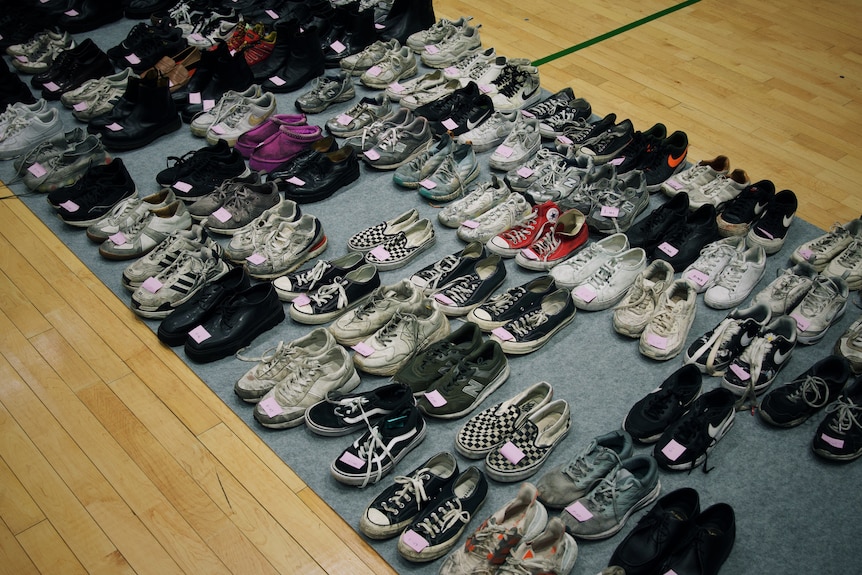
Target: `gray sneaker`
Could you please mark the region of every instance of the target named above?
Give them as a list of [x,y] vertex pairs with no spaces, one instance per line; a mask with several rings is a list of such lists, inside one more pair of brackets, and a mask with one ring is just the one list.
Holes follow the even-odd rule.
[[434,44],[426,45],[421,53],[421,59],[424,64],[432,68],[445,68],[455,63],[472,52],[481,47],[482,43],[479,33],[478,27],[468,26],[463,26],[455,33]]
[[343,71],[331,76],[321,76],[313,80],[311,90],[298,96],[296,100],[296,107],[308,114],[320,113],[335,104],[349,101],[356,97],[356,93],[351,75]]
[[238,176],[226,179],[209,193],[198,198],[188,206],[189,212],[196,221],[201,221],[205,220],[214,212],[223,206],[227,199],[233,196],[238,189],[245,185],[256,185],[261,183],[261,176],[260,172],[253,172],[245,176]]
[[381,62],[388,52],[399,50],[402,44],[395,38],[388,41],[379,40],[368,46],[358,53],[347,56],[339,61],[339,65],[342,70],[354,76],[361,76],[365,71]]
[[586,182],[589,174],[594,170],[590,158],[580,157],[575,160],[563,159],[545,165],[538,177],[531,182],[525,192],[536,203],[543,203],[549,201],[558,202],[569,196]]
[[386,87],[385,94],[393,101],[399,102],[404,99],[418,94],[427,93],[447,83],[447,80],[442,71],[436,70],[411,79],[404,82],[395,82]]
[[[109,163],[111,158],[97,136],[90,135],[80,141],[71,143],[64,149],[53,148],[60,153],[51,155],[44,160],[36,162],[29,162],[23,175],[23,182],[30,190],[47,193],[63,187],[71,186],[83,177],[90,167],[102,165]],[[44,150],[38,155],[47,156],[52,152]]]
[[541,146],[541,136],[539,132],[539,121],[535,119],[530,119],[522,115],[519,115],[510,133],[491,155],[489,159],[490,168],[505,171],[513,169],[525,163],[531,157],[536,154]]
[[372,293],[369,299],[336,320],[330,325],[329,330],[341,345],[354,345],[368,338],[387,323],[399,309],[411,309],[421,304],[424,298],[423,293],[408,280],[402,280],[396,284],[381,286]]
[[393,170],[408,162],[421,153],[433,142],[433,136],[427,120],[421,116],[414,119],[412,123],[406,126],[398,126],[390,127],[380,134],[374,147],[364,152],[361,156],[369,166],[378,169]]
[[232,235],[253,221],[267,210],[279,204],[281,199],[277,184],[271,181],[258,184],[244,184],[234,190],[232,195],[227,198],[222,206],[209,215],[203,224],[212,232],[224,235]]
[[313,215],[304,214],[296,222],[282,222],[270,234],[252,255],[247,258],[245,264],[250,276],[256,279],[269,280],[299,268],[302,264],[323,252],[327,246],[327,239],[320,221]]
[[241,92],[230,90],[223,94],[214,107],[196,114],[190,123],[190,130],[193,135],[199,137],[205,137],[209,128],[220,118],[227,115],[237,105],[247,98],[259,98],[263,93],[259,84],[253,84],[245,90]]
[[147,213],[145,217],[130,228],[122,230],[108,238],[99,246],[99,254],[109,260],[125,260],[137,258],[150,252],[172,233],[178,230],[188,230],[192,224],[192,220],[183,202],[176,200],[166,206],[151,210]]
[[410,47],[413,51],[418,53],[423,51],[426,46],[440,43],[447,38],[457,33],[468,24],[472,17],[462,17],[457,20],[450,20],[442,18],[426,29],[415,32],[408,37],[405,44]]
[[173,190],[169,188],[164,188],[160,191],[142,198],[138,196],[134,196],[119,203],[105,216],[87,228],[87,236],[90,240],[100,243],[105,241],[111,236],[134,226],[146,216],[150,211],[162,208],[176,200]]
[[435,171],[452,152],[454,147],[454,142],[448,134],[443,134],[437,143],[428,147],[421,153],[408,162],[397,168],[393,174],[393,181],[400,186],[413,189],[418,188],[421,182],[435,172]]
[[360,78],[360,82],[369,88],[383,90],[392,83],[415,76],[418,72],[418,68],[415,55],[408,47],[404,46],[396,50],[391,50],[376,64],[363,72]]
[[234,264],[240,265],[259,248],[263,246],[268,236],[283,222],[294,222],[302,215],[296,203],[291,200],[282,199],[280,203],[267,210],[252,222],[235,232],[225,250],[225,257]]
[[519,113],[516,111],[507,112],[497,111],[486,121],[482,123],[477,127],[462,134],[457,137],[458,143],[472,143],[474,150],[478,153],[484,152],[492,149],[503,143],[506,138],[512,131],[516,124],[517,117]]
[[532,184],[541,178],[545,172],[557,166],[561,169],[565,167],[565,156],[546,148],[540,148],[537,153],[519,166],[508,171],[505,177],[506,181],[514,191],[522,192],[526,192]]
[[376,144],[380,136],[393,128],[403,128],[409,125],[417,119],[411,111],[403,108],[398,108],[380,119],[376,120],[364,127],[355,134],[347,138],[343,145],[352,147],[356,149],[357,153],[371,150]]
[[464,221],[474,219],[503,202],[509,197],[511,191],[503,181],[492,175],[490,180],[472,187],[466,196],[447,205],[438,213],[438,221],[445,226],[452,228],[458,228]]
[[661,489],[656,460],[650,456],[636,456],[625,460],[598,483],[589,493],[567,506],[560,516],[568,531],[577,538],[592,540],[605,539],[620,531],[629,517],[638,510],[648,505],[658,497]]
[[187,251],[198,251],[202,248],[206,247],[221,254],[221,247],[213,241],[201,226],[193,225],[190,230],[178,231],[173,233],[150,253],[127,266],[123,272],[122,279],[123,287],[133,292],[148,278],[156,276],[175,262],[180,255]]
[[80,121],[87,122],[96,117],[112,111],[117,100],[123,95],[127,88],[129,77],[137,77],[130,68],[126,68],[119,73],[87,81],[77,89],[64,93],[61,97],[62,105],[72,109],[72,114]]
[[589,213],[587,222],[591,229],[607,234],[626,232],[632,224],[635,218],[649,206],[650,193],[647,189],[644,174],[641,170],[634,170],[621,175],[613,181],[612,188],[596,198],[596,204]]
[[451,154],[446,155],[441,164],[428,176],[419,182],[419,195],[428,199],[437,202],[445,202],[450,201],[465,194],[469,183],[475,180],[479,175],[480,169],[476,155],[471,144],[458,143],[453,148]]
[[[29,74],[38,74],[49,69],[54,60],[62,51],[74,48],[76,44],[72,36],[67,32],[56,32],[49,29],[34,36],[33,40],[38,40],[35,44],[28,42],[27,44],[10,47],[6,52],[13,56],[10,61],[14,67],[22,72]],[[16,49],[17,53],[10,52],[9,49]]]
[[241,135],[260,125],[269,119],[277,111],[277,102],[273,93],[264,92],[256,97],[244,98],[226,112],[218,117],[207,129],[205,135],[207,142],[211,145],[216,145],[220,139],[227,142],[229,146],[235,146],[238,139]]
[[327,120],[325,125],[327,129],[333,136],[347,138],[361,133],[363,129],[391,113],[392,107],[390,100],[386,94],[379,94],[373,97],[366,97],[347,111]]

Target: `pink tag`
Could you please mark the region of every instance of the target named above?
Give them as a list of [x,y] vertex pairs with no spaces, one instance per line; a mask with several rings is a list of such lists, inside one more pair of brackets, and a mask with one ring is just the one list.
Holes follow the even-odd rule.
[[539,256],[530,248],[526,248],[521,251],[522,255],[528,259],[533,260],[538,260]]
[[507,330],[503,327],[500,327],[493,329],[491,333],[496,336],[503,341],[509,341],[514,340],[514,336]]
[[526,456],[523,451],[510,441],[507,441],[499,450],[500,454],[513,464],[516,464]]
[[425,48],[426,52],[430,54],[435,54],[440,52],[438,51],[440,51],[438,47],[434,45],[426,45]]
[[667,242],[663,242],[657,247],[664,253],[671,257],[675,256],[679,250],[675,247]]
[[596,298],[597,294],[596,290],[592,286],[588,284],[583,284],[585,285],[578,286],[573,293],[576,296],[585,302],[590,302]]
[[600,210],[600,215],[604,217],[615,218],[619,217],[619,208],[616,207],[603,205]]
[[494,89],[492,86],[485,84],[481,84],[477,86],[481,92],[486,94],[490,93],[494,91]]
[[212,337],[210,333],[201,325],[200,325],[189,331],[189,335],[195,342],[200,343]]
[[791,314],[791,318],[795,320],[798,328],[802,331],[807,330],[810,325],[810,320],[806,318],[799,316],[795,314]]
[[277,402],[274,397],[270,397],[262,400],[258,403],[258,407],[269,417],[277,417],[283,413],[282,409]]
[[47,82],[42,86],[46,89],[51,92],[55,92],[59,90],[59,86],[56,83],[52,82]]
[[810,249],[806,248],[801,248],[799,251],[799,255],[805,260],[809,260],[813,257],[813,253]]
[[377,65],[374,65],[367,70],[366,73],[367,74],[372,77],[376,77],[379,76],[382,71],[381,67]]
[[295,176],[292,176],[286,180],[287,182],[297,186],[304,186],[306,182],[299,178]]
[[336,120],[338,124],[345,126],[349,125],[354,119],[353,117],[347,114],[342,113],[338,116]]
[[558,141],[566,145],[571,145],[574,143],[571,139],[564,135],[561,135],[557,137]]
[[274,11],[275,10],[269,9],[267,11],[266,9],[266,14],[272,18],[274,20],[278,20],[280,15]]
[[765,236],[770,239],[775,239],[773,235],[768,231],[758,226],[757,229],[758,230]]
[[458,124],[452,119],[451,118],[447,118],[441,122],[443,126],[449,130],[452,130],[458,128]]
[[72,17],[78,16],[79,14],[79,12],[78,11],[74,9],[71,9],[63,13],[66,15]]
[[373,354],[375,350],[369,345],[364,342],[361,342],[351,347],[352,349],[364,357],[368,357]]
[[202,103],[203,109],[204,111],[208,111],[215,107],[216,102],[212,99],[205,99]]
[[73,106],[73,110],[76,111],[80,112],[85,110],[89,107],[88,103],[84,101],[85,102],[80,102],[76,104]]
[[677,181],[673,179],[671,179],[666,182],[668,186],[674,189],[675,190],[679,190],[683,188],[683,184],[682,184]]
[[419,182],[420,186],[421,186],[427,189],[434,189],[437,185],[434,181],[427,178]]
[[294,299],[292,303],[296,307],[303,306],[309,304],[311,300],[308,295],[303,293]]
[[266,257],[262,255],[257,253],[252,254],[245,259],[250,263],[254,265],[259,265],[266,261]]
[[231,219],[233,215],[223,207],[215,211],[211,214],[214,218],[223,223]]
[[202,98],[200,93],[199,92],[189,93],[189,103],[192,104],[199,104],[202,102]]
[[60,206],[64,209],[69,212],[76,212],[81,207],[73,201],[69,200],[60,204]]
[[356,469],[362,469],[365,465],[365,461],[356,456],[349,452],[345,452],[339,457],[339,461],[340,461]]
[[839,449],[842,449],[844,446],[844,440],[838,439],[839,438],[834,438],[823,433],[821,435],[821,439],[830,445]]
[[420,552],[424,549],[429,546],[428,541],[423,537],[412,530],[413,529],[408,529],[402,534],[401,539],[404,543],[416,552]]
[[199,42],[204,41],[204,36],[199,33],[193,33],[188,35],[188,37],[194,41],[195,41]]
[[739,377],[740,381],[746,381],[750,379],[750,375],[744,368],[733,362],[730,366],[730,370]]
[[362,153],[369,159],[372,160],[376,160],[380,158],[380,156],[378,152],[372,148],[372,149],[368,150]]
[[564,509],[580,522],[584,522],[592,518],[593,514],[579,501],[574,502]]
[[472,229],[478,228],[480,224],[474,220],[467,220],[461,223],[461,225],[467,228]]
[[495,153],[505,158],[510,158],[515,151],[510,147],[505,145],[501,145],[496,149]]
[[380,30],[386,29],[385,28],[385,26],[383,24],[379,23],[375,23],[375,29]]
[[369,253],[379,260],[387,260],[392,256],[382,245],[378,245],[378,246],[372,249]]
[[126,55],[125,58],[130,64],[135,65],[142,63],[140,59],[136,54],[132,53],[133,54]]
[[45,168],[41,164],[37,162],[28,167],[28,171],[35,177],[40,177],[44,176],[47,172]]
[[392,92],[401,94],[405,89],[403,85],[402,85],[398,82],[392,82],[388,87]]
[[330,44],[330,46],[335,52],[340,54],[342,52],[346,49],[346,46],[342,43],[337,40]]
[[531,112],[527,110],[521,110],[522,115],[528,118],[534,118],[537,116]]
[[661,449],[662,453],[671,461],[675,461],[686,451],[686,447],[679,443],[675,440],[671,438],[670,442]]
[[670,569],[663,574],[664,575],[678,575],[676,571],[672,569]]
[[30,60],[24,55],[18,55],[15,57],[18,61],[23,62],[27,62]]
[[192,185],[188,183],[181,181],[173,183],[172,187],[181,192],[186,193],[192,189]]
[[657,349],[664,350],[667,348],[667,338],[651,333],[647,335],[646,342],[649,345]]
[[524,166],[519,168],[516,172],[517,175],[523,178],[528,178],[534,174],[534,170],[526,166]]
[[445,305],[449,305],[450,306],[455,305],[455,302],[450,298],[444,294],[442,293],[438,293],[434,295],[434,298]]
[[223,125],[221,124],[216,124],[209,129],[214,133],[218,135],[222,135],[225,133],[225,129]]
[[271,82],[277,86],[281,86],[285,84],[287,82],[278,76],[273,76],[269,78],[270,83]]
[[625,159],[625,157],[619,157],[613,159],[608,162],[610,165],[617,166],[621,165]]
[[122,231],[118,231],[118,232],[112,235],[107,238],[116,245],[123,245],[127,243],[127,239]]
[[448,76],[455,76],[459,75],[459,70],[456,68],[451,66],[449,67],[444,68],[444,74]]
[[446,399],[436,390],[431,390],[433,391],[426,392],[425,396],[429,403],[434,407],[441,407],[447,404]]
[[689,271],[686,277],[691,280],[695,282],[699,286],[703,286],[709,281],[710,277],[709,275],[705,274],[698,270],[694,269],[694,270]]
[[163,285],[157,278],[153,277],[148,277],[141,285],[145,290],[151,293],[156,293]]
[[123,126],[115,122],[106,126],[106,128],[115,132],[124,130]]

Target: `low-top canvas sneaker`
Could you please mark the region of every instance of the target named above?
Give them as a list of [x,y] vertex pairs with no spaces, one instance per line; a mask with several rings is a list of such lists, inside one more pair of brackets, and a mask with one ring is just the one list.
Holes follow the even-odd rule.
[[329,322],[367,299],[380,285],[380,278],[376,268],[368,263],[347,273],[342,277],[336,277],[329,283],[320,286],[314,291],[299,296],[293,300],[289,310],[290,316],[293,320],[303,324],[315,325]]
[[501,447],[531,415],[551,401],[553,394],[553,387],[548,382],[537,382],[510,398],[486,409],[474,416],[463,425],[456,436],[455,445],[457,452],[470,459],[482,459],[489,453]]
[[499,255],[493,254],[483,259],[476,261],[472,269],[465,270],[464,274],[450,280],[446,285],[434,292],[433,297],[437,302],[443,312],[449,316],[463,316],[481,304],[504,282],[506,275],[506,268]]
[[686,364],[666,378],[659,386],[634,404],[624,419],[622,426],[632,437],[636,441],[643,444],[653,443],[658,440],[668,427],[673,424],[688,410],[695,399],[700,396],[702,389],[702,376],[698,368],[691,364]]
[[732,360],[722,379],[721,386],[746,399],[762,392],[774,381],[780,371],[787,363],[797,343],[797,329],[796,322],[788,316],[779,316],[762,328],[760,332],[743,352]]
[[567,106],[567,104],[575,99],[574,90],[570,87],[566,87],[535,104],[524,109],[522,113],[529,117],[534,117],[541,120],[552,116],[561,109]]
[[427,390],[450,369],[459,364],[463,360],[477,351],[483,344],[481,333],[475,325],[468,323],[464,323],[456,330],[419,351],[403,365],[393,377],[394,380],[407,385],[415,396],[421,396]]
[[478,242],[471,242],[461,251],[445,256],[441,259],[430,264],[418,271],[409,278],[411,282],[426,295],[430,295],[445,287],[451,282],[473,270],[478,262],[484,260],[488,255],[483,245]]
[[683,270],[682,277],[691,280],[696,287],[698,293],[702,293],[714,285],[729,262],[737,257],[737,252],[743,251],[746,245],[744,239],[739,236],[732,236],[708,243],[702,248],[696,260]]
[[625,295],[614,307],[613,320],[614,330],[619,334],[638,339],[652,317],[663,293],[672,284],[674,277],[674,272],[671,266],[661,259],[653,261],[638,275]]
[[764,212],[775,195],[775,185],[769,180],[761,180],[748,186],[737,196],[725,204],[717,217],[717,221],[719,233],[725,237],[732,235],[747,235],[753,224]]
[[547,506],[556,509],[561,509],[580,498],[585,496],[605,477],[613,473],[620,466],[622,461],[631,457],[633,450],[632,438],[624,430],[617,430],[594,438],[583,448],[569,459],[567,463],[550,468],[537,482],[540,500]]
[[443,207],[438,213],[438,221],[445,226],[452,228],[457,228],[466,221],[474,219],[507,199],[511,192],[508,186],[493,174],[490,180],[474,185],[468,189],[468,193],[462,198],[456,200]]
[[373,97],[364,97],[359,102],[349,109],[327,120],[325,126],[329,133],[336,137],[347,138],[361,133],[363,129],[392,112],[392,105],[389,98],[384,94],[379,94]]
[[741,304],[753,290],[765,274],[766,258],[765,250],[760,246],[754,246],[744,251],[736,251],[719,276],[714,284],[704,292],[704,301],[708,306],[718,309],[727,309]]
[[403,230],[387,238],[383,243],[378,245],[366,253],[365,257],[368,262],[374,264],[379,270],[390,270],[403,267],[435,243],[436,235],[432,223],[427,219],[423,218],[415,221]]
[[502,293],[492,297],[469,313],[466,319],[475,324],[484,331],[490,332],[517,318],[526,310],[538,305],[542,298],[557,289],[555,282],[551,276],[546,275],[509,289]]
[[352,100],[356,95],[352,78],[349,73],[341,72],[330,76],[321,76],[312,81],[311,90],[298,96],[296,100],[296,107],[301,111],[308,114],[321,113],[332,105]]
[[720,209],[741,194],[751,183],[747,173],[741,169],[736,169],[726,174],[717,174],[713,179],[698,187],[689,186],[684,189],[689,195],[690,208],[694,210],[705,204],[710,204]]
[[360,77],[360,82],[369,88],[382,90],[391,84],[414,76],[419,72],[415,56],[411,50],[405,46],[398,49],[390,50],[380,61],[363,72]]
[[764,304],[755,303],[745,308],[735,308],[713,328],[696,339],[688,348],[684,357],[684,363],[695,365],[703,373],[715,376],[722,376],[732,361],[746,349],[760,332],[771,320],[773,315],[769,307]]
[[775,194],[765,211],[752,226],[746,237],[748,245],[759,245],[763,247],[768,255],[776,253],[783,247],[790,226],[794,219],[798,206],[798,201],[795,193],[790,190],[781,190]]
[[354,308],[333,322],[329,329],[337,341],[343,345],[354,345],[368,338],[381,328],[394,316],[397,311],[404,309],[412,309],[422,303],[423,295],[413,284],[405,279],[397,283],[382,286],[375,290],[365,302]]
[[605,130],[599,134],[589,139],[577,148],[577,154],[591,157],[594,163],[601,164],[608,162],[623,153],[623,151],[632,141],[634,133],[634,129],[631,121],[627,119],[618,124],[610,126]]
[[304,263],[325,251],[328,242],[321,223],[315,216],[305,214],[294,222],[281,222],[266,239],[245,262],[246,269],[253,278],[263,280],[272,279],[299,268]]
[[349,252],[349,253],[333,260],[319,260],[312,266],[286,274],[274,280],[273,284],[279,296],[282,301],[292,301],[303,294],[307,294],[315,290],[319,287],[330,283],[336,279],[364,265],[363,257],[360,253]]
[[834,461],[852,461],[862,456],[862,405],[862,380],[856,379],[843,392],[834,403],[827,407],[825,416],[818,426],[812,440],[812,450],[817,456]]
[[524,310],[520,315],[498,328],[493,329],[490,336],[499,342],[504,352],[508,354],[519,355],[534,352],[542,347],[558,332],[574,320],[577,309],[574,305],[570,291],[559,289],[545,296],[532,307]]
[[662,295],[656,308],[655,312],[641,334],[639,347],[641,354],[656,360],[666,360],[675,357],[682,351],[687,336],[695,317],[697,298],[697,293],[692,283],[688,280],[678,279],[673,282]]
[[489,251],[504,257],[514,257],[522,250],[530,246],[549,229],[555,225],[561,213],[559,207],[553,202],[549,201],[539,205],[535,205],[527,219],[518,225],[507,230],[490,239],[486,245]]
[[620,255],[629,249],[629,242],[625,234],[619,233],[601,239],[588,245],[573,257],[553,267],[550,273],[560,287],[571,289],[587,280],[605,263],[612,258]]
[[661,488],[656,461],[653,457],[640,455],[623,460],[621,465],[606,476],[588,493],[567,506],[560,516],[570,533],[577,538],[589,540],[598,540],[608,538],[621,530],[631,515],[641,508],[645,507],[658,498]]
[[532,210],[531,206],[520,193],[512,193],[502,202],[473,219],[464,221],[457,230],[458,237],[465,242],[477,241],[485,243],[495,236],[523,222],[528,217]]
[[506,171],[514,169],[523,164],[531,157],[536,154],[541,146],[541,136],[538,129],[538,120],[527,118],[521,114],[515,122],[510,133],[494,151],[489,159],[490,167],[497,170]]
[[840,278],[844,280],[850,290],[858,290],[862,285],[862,238],[853,241],[837,256],[833,258],[821,273],[826,277]]
[[852,376],[848,361],[841,356],[831,355],[818,361],[790,382],[773,389],[761,399],[758,411],[761,419],[774,426],[787,428],[799,425],[836,399]]
[[777,277],[755,295],[751,303],[763,303],[770,308],[774,316],[782,315],[791,311],[799,304],[812,286],[814,281],[818,276],[816,270],[810,265],[803,262],[782,270],[778,270]]
[[645,251],[641,248],[633,248],[608,260],[585,281],[572,289],[572,296],[575,306],[583,310],[593,311],[607,309],[615,305],[623,298],[630,287],[647,266]]
[[558,106],[556,111],[540,120],[540,132],[543,138],[552,140],[561,135],[571,126],[576,125],[581,125],[587,121],[591,115],[592,111],[591,106],[588,101],[582,98],[577,98],[571,100],[560,106]]
[[381,419],[345,449],[331,464],[330,472],[333,478],[343,484],[364,487],[378,482],[391,472],[397,463],[424,440],[427,425],[418,409],[410,405]]
[[838,256],[853,240],[862,235],[862,219],[856,219],[844,224],[835,224],[830,231],[814,239],[799,245],[791,255],[791,260],[795,263],[808,263],[818,272],[823,271],[832,259]]
[[839,320],[845,311],[849,295],[848,285],[840,278],[832,278],[822,276],[814,280],[812,286],[802,300],[788,316],[796,322],[798,329],[798,342],[804,344],[813,344],[821,340],[830,326]]
[[683,470],[694,469],[703,464],[708,473],[707,458],[719,441],[723,438],[733,425],[736,411],[735,398],[726,388],[715,388],[703,394],[692,403],[688,411],[665,431],[654,446],[653,455],[662,468],[670,470]]
[[396,383],[382,386],[366,392],[349,394],[331,393],[324,399],[308,408],[305,413],[305,422],[310,431],[318,435],[327,436],[342,436],[367,427],[377,420],[414,403],[414,398],[408,386]]
[[589,234],[585,216],[575,208],[564,212],[553,226],[547,229],[528,247],[518,252],[515,259],[516,263],[523,268],[536,271],[546,271],[569,258],[585,245],[589,238]]
[[375,247],[386,243],[387,240],[395,236],[399,233],[409,228],[413,223],[419,219],[419,212],[415,209],[411,209],[394,218],[378,223],[355,234],[348,240],[347,244],[348,250],[364,253],[368,252]]
[[702,160],[672,176],[662,184],[661,189],[664,194],[670,197],[684,191],[690,195],[696,190],[716,179],[720,175],[726,175],[730,170],[730,163],[727,156],[720,155],[711,160]]
[[140,257],[150,252],[176,230],[188,230],[192,225],[192,220],[184,204],[177,199],[168,205],[150,210],[148,214],[132,226],[113,234],[100,245],[99,254],[103,257],[110,260],[126,260]]

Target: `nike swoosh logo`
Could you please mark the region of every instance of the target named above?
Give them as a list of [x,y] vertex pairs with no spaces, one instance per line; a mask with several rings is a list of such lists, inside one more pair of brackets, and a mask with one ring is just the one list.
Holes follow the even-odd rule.
[[490,114],[490,110],[486,110],[486,111],[477,121],[473,121],[468,119],[466,125],[468,131],[473,129],[484,121]]
[[794,219],[794,215],[789,215],[791,216],[784,216],[782,223],[783,223],[784,227],[789,227]]
[[766,208],[768,204],[762,204],[758,203],[755,207],[755,214],[761,214]]
[[685,159],[687,155],[687,149],[682,152],[682,154],[677,157],[670,155],[667,161],[670,168],[675,168],[681,164]]
[[534,95],[539,88],[539,86],[536,86],[532,91],[528,93],[524,93],[523,98],[523,100],[527,100]]
[[249,117],[248,121],[251,126],[256,126],[260,124],[265,118],[264,116],[255,116],[253,115]]
[[723,426],[719,427],[716,427],[709,423],[708,428],[708,433],[711,437],[715,439],[721,435]]
[[742,346],[746,347],[750,345],[753,340],[752,336],[748,334],[744,334],[741,339],[740,342]]
[[792,348],[785,354],[780,351],[781,350],[776,350],[774,355],[775,363],[779,365],[783,364],[790,356],[792,352]]

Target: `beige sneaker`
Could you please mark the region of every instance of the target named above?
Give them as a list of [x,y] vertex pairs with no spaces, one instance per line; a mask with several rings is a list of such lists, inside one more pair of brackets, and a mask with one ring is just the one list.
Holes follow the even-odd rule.
[[650,320],[645,327],[640,337],[639,349],[642,354],[653,359],[662,361],[670,359],[678,355],[682,350],[688,333],[695,318],[697,299],[697,292],[693,283],[688,280],[680,279],[674,281],[662,295]]

